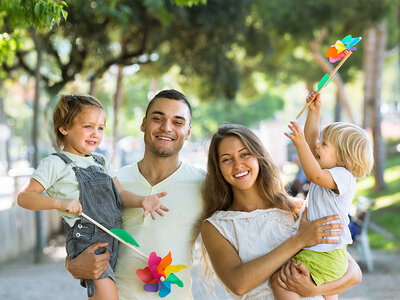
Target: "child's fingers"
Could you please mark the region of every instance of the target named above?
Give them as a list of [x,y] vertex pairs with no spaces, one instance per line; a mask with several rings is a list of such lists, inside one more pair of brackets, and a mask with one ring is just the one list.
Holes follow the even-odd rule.
[[292,140],[293,140],[293,136],[286,132],[284,132],[285,137],[286,136]]
[[167,193],[166,192],[162,192],[154,195],[158,198],[158,199],[163,197],[167,195]]
[[153,220],[157,220],[156,219],[155,215],[153,211],[151,211],[149,212]]
[[289,123],[291,123],[296,131],[296,133],[300,131],[301,131],[301,127],[300,126],[297,122],[292,121]]
[[290,124],[288,126],[293,133],[293,135],[297,135],[298,134],[298,130],[297,129],[294,125]]
[[164,216],[164,213],[159,209],[156,210],[156,211],[160,216]]
[[164,211],[168,212],[170,210],[168,208],[161,204],[160,206],[160,210],[161,209]]

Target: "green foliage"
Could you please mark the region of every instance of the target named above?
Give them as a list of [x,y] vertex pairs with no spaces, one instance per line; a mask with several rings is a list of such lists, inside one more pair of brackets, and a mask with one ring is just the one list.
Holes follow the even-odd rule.
[[375,205],[371,214],[371,220],[393,235],[393,240],[376,233],[369,231],[369,235],[371,246],[377,248],[392,249],[400,251],[400,180],[400,155],[398,155],[389,157],[387,161],[387,167],[384,173],[385,182],[387,183],[386,189],[379,192],[374,192],[373,187],[374,183],[372,175],[365,178],[357,183],[357,192],[356,197],[361,195],[369,197],[375,200]]
[[207,0],[171,0],[171,2],[176,4],[180,6],[188,6],[190,7],[194,5],[205,4],[207,3]]
[[3,17],[6,16],[12,31],[15,28],[26,28],[32,26],[36,27],[38,29],[42,29],[46,27],[51,27],[59,24],[62,18],[67,19],[67,13],[64,9],[67,5],[65,1],[49,0],[29,0],[11,1],[5,0],[0,6],[0,12]]
[[193,113],[192,140],[201,139],[217,130],[218,126],[224,123],[237,123],[249,127],[253,127],[263,120],[272,119],[276,112],[283,109],[284,102],[281,97],[265,93],[260,96],[257,100],[250,102],[242,101],[229,101],[225,99],[219,99],[212,103],[203,103],[194,108]]
[[22,0],[18,1],[12,0],[4,0],[0,2],[0,63],[5,62],[12,64],[16,51],[20,49],[20,45],[24,42],[20,39],[24,29],[34,28],[37,30],[49,29],[55,25],[59,25],[60,21],[67,18],[67,13],[64,9],[67,5],[65,1],[51,0]]

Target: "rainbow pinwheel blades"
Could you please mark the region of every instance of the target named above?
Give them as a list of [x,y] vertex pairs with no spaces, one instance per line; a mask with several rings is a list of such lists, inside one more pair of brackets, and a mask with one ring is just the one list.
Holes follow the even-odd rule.
[[158,292],[159,297],[163,298],[170,294],[171,290],[171,284],[175,284],[179,286],[179,287],[183,287],[183,283],[173,272],[178,272],[182,269],[188,268],[184,265],[171,265],[172,261],[171,252],[170,252],[163,258],[157,256],[155,252],[152,252],[149,257],[148,262],[148,266],[143,269],[139,269],[135,272],[141,280],[145,283],[144,290],[150,292]]
[[361,37],[352,38],[350,34],[341,40],[338,40],[335,44],[335,45],[330,46],[330,47],[326,53],[325,56],[329,58],[330,62],[333,63],[340,60],[344,58],[348,50],[349,51],[351,52],[356,50],[356,47],[352,47],[356,44],[361,40]]

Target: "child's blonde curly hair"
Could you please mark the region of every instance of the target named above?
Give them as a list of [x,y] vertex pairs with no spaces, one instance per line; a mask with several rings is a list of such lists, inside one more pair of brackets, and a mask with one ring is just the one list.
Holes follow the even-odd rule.
[[358,126],[350,123],[338,122],[334,122],[323,129],[322,134],[322,138],[327,140],[335,145],[337,158],[340,163],[344,167],[357,178],[361,178],[369,174],[373,166],[374,160],[372,148],[367,132]]

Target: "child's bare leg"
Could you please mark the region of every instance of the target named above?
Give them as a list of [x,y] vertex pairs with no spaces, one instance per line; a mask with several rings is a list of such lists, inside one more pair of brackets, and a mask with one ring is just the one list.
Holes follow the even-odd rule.
[[279,285],[278,280],[279,270],[273,274],[270,279],[270,284],[274,294],[275,299],[280,300],[297,300],[301,299],[301,296],[294,292],[286,290]]
[[95,288],[95,292],[94,296],[89,298],[89,300],[118,300],[118,295],[117,288],[115,283],[111,278],[107,277],[102,279],[94,280]]
[[327,296],[323,295],[324,299],[327,300],[338,300],[338,295],[329,295]]

